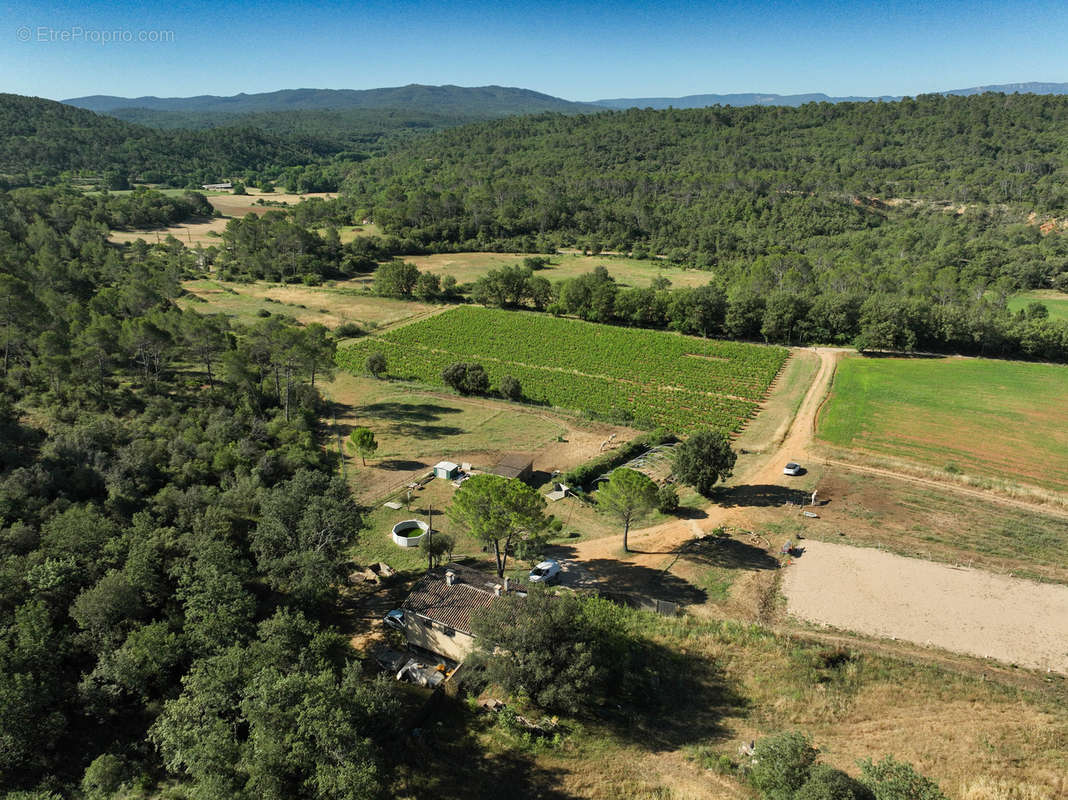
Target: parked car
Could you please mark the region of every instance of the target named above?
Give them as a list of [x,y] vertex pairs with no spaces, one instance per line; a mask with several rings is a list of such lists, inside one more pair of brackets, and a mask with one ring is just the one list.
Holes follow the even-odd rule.
[[549,559],[541,562],[531,570],[528,577],[531,583],[551,583],[556,579],[561,570],[561,566],[557,561]]
[[400,609],[395,609],[390,611],[384,616],[383,621],[387,626],[399,630],[404,630],[404,612]]
[[784,475],[791,476],[800,476],[804,471],[802,466],[794,462],[790,462],[785,465],[784,471]]

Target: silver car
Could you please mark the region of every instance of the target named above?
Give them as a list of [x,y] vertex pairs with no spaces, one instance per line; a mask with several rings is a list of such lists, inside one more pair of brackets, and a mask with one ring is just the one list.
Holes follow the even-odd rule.
[[783,472],[786,476],[800,476],[804,471],[802,466],[794,462],[790,462],[785,465]]

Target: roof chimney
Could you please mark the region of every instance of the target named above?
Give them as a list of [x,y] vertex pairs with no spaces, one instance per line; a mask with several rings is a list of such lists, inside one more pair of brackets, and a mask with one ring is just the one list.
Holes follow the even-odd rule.
[[502,585],[498,583],[494,585],[494,594],[496,597],[500,597],[502,589]]
[[503,588],[505,592],[511,591],[511,579],[508,577],[504,577],[504,583]]
[[456,574],[454,570],[448,569],[450,570],[446,570],[445,575],[446,584],[451,586],[455,583],[456,579]]

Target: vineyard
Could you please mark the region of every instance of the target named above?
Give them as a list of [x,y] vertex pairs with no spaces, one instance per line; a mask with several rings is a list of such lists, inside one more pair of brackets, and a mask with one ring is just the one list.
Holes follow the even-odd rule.
[[512,312],[466,306],[375,336],[370,336],[338,350],[337,360],[340,367],[360,373],[369,354],[380,351],[386,358],[390,377],[441,385],[443,368],[457,361],[482,363],[495,387],[506,374],[518,378],[529,401],[588,413],[599,418],[629,422],[639,427],[665,426],[681,433],[703,425],[736,432],[752,416],[789,353],[785,348],[707,340],[648,330],[613,327],[540,314]]

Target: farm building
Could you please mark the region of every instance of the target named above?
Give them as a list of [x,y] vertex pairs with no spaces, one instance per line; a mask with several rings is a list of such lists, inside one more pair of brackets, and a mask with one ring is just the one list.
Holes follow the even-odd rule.
[[525,482],[529,481],[533,474],[533,463],[530,456],[517,453],[503,455],[492,469],[491,472],[496,475],[508,478],[516,478]]
[[207,184],[203,184],[201,188],[208,191],[215,190],[231,190],[233,187],[231,182],[227,182],[225,183]]
[[434,470],[435,477],[450,480],[454,479],[457,475],[459,470],[459,465],[450,461],[440,461],[435,465]]
[[499,581],[495,575],[489,575],[455,563],[430,570],[414,587],[402,606],[403,616],[403,627],[408,643],[460,662],[473,650],[475,638],[472,632],[471,618],[475,611],[487,607],[506,592],[513,592],[523,596],[526,588],[506,578]]

